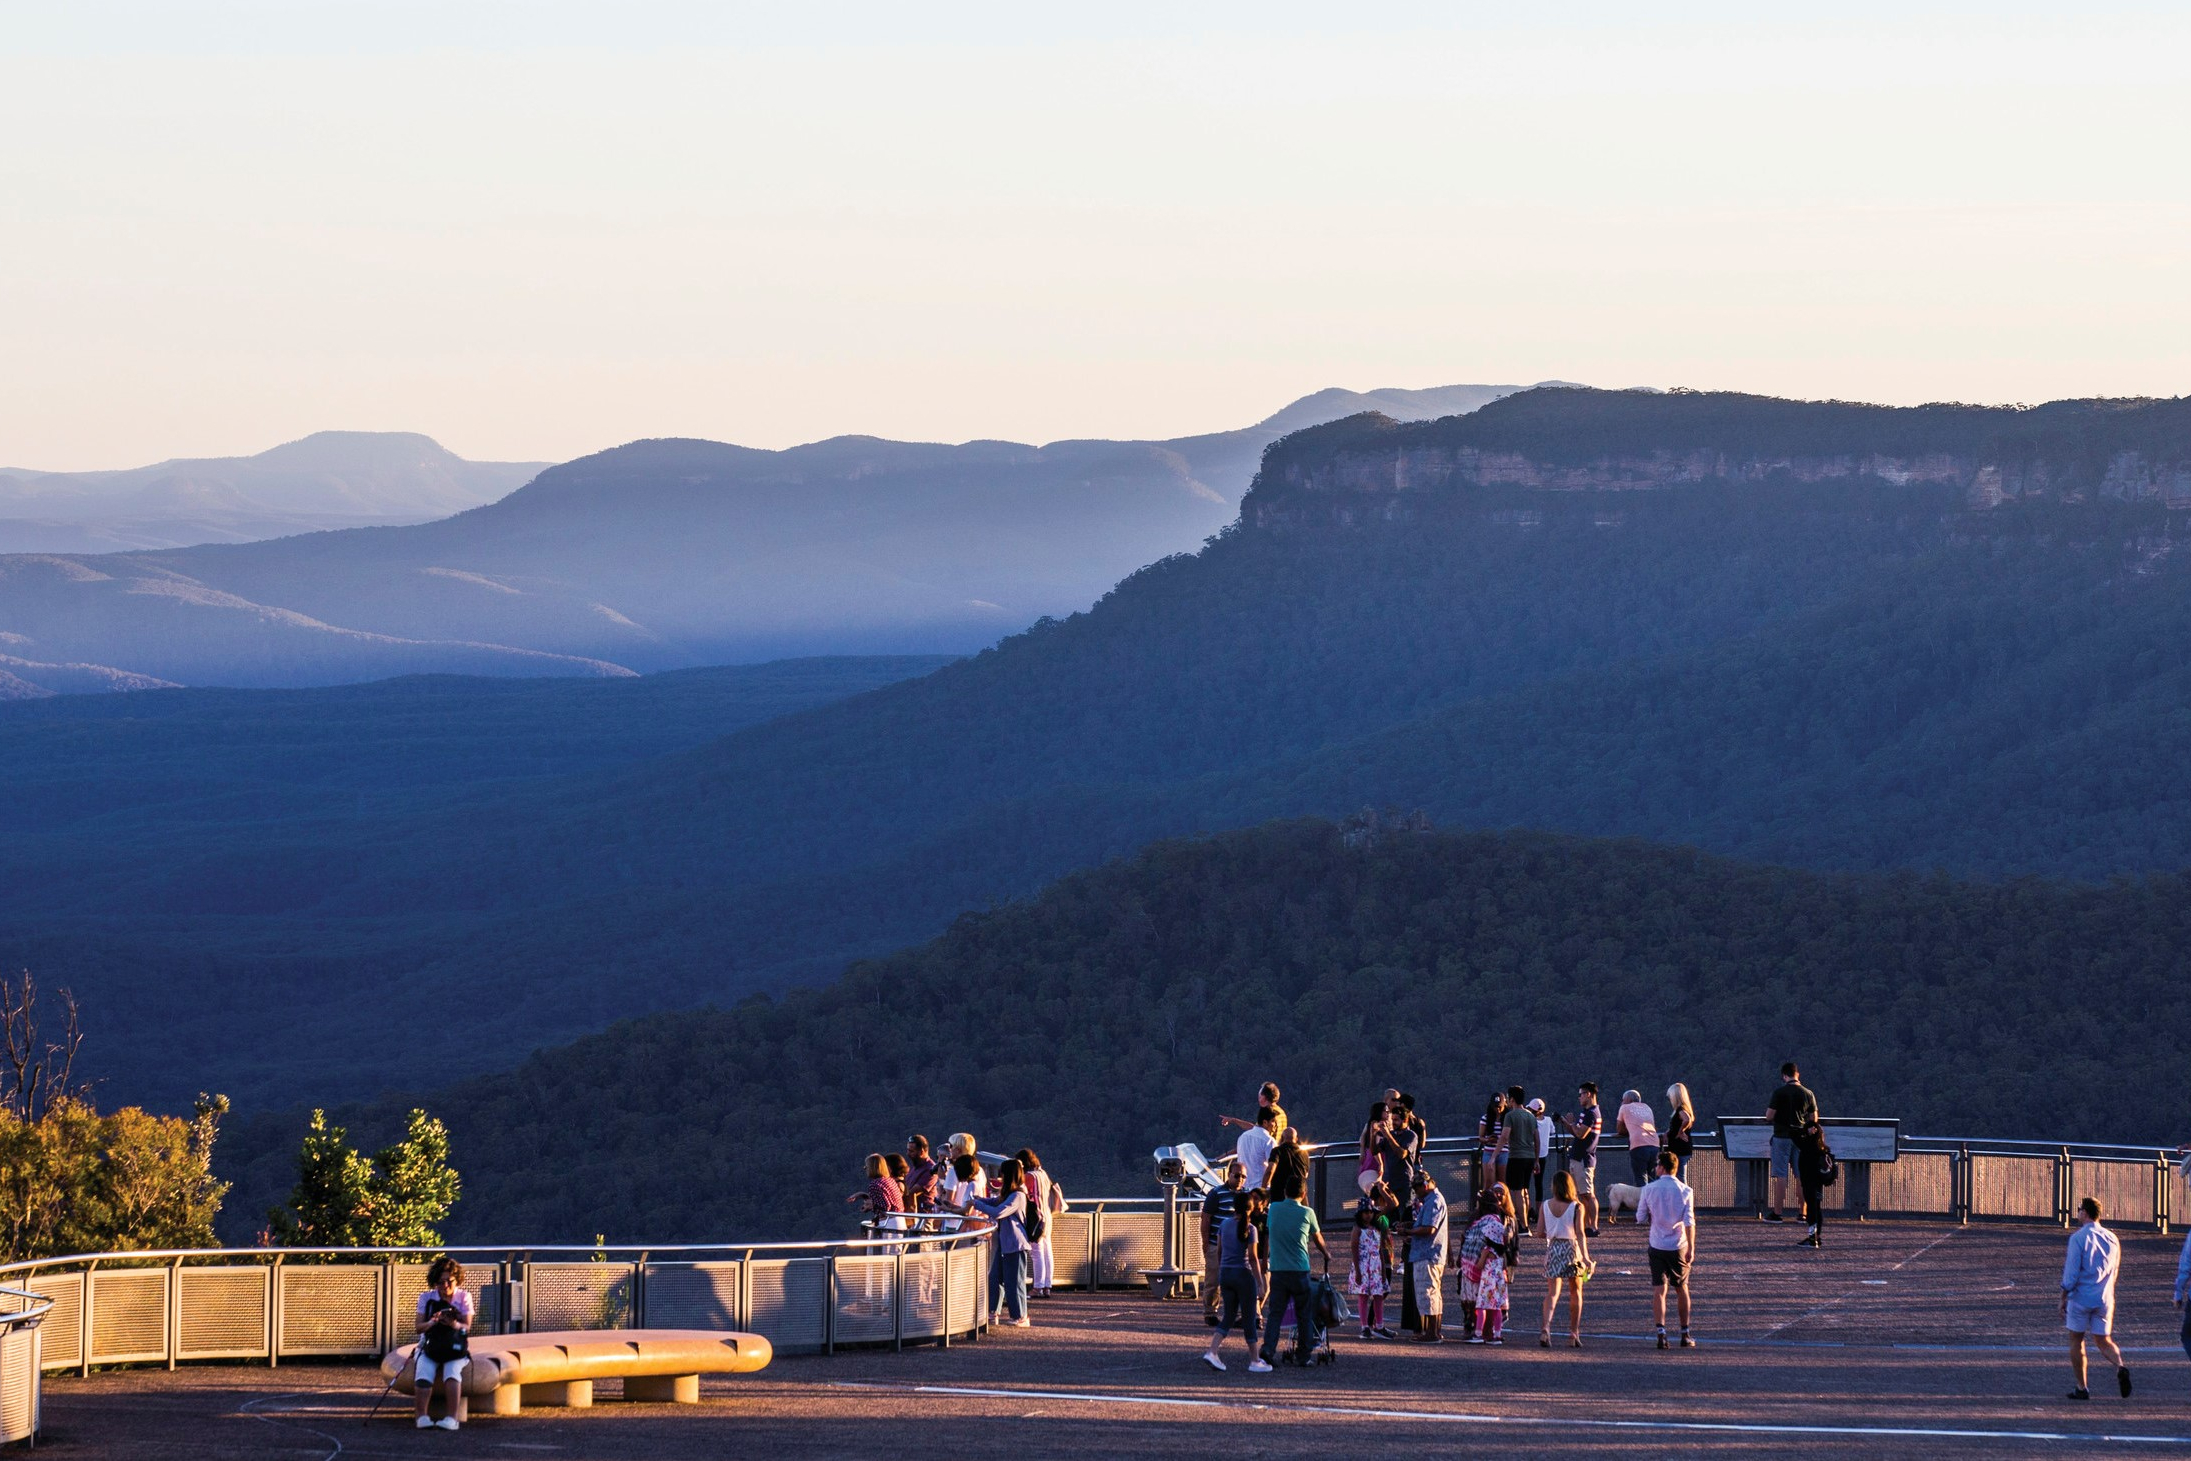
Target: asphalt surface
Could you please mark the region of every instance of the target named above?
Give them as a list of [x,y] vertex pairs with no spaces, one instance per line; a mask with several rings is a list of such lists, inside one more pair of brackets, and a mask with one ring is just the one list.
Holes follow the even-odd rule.
[[1536,1348],[1540,1246],[1525,1251],[1508,1346],[1429,1346],[1340,1338],[1335,1366],[1249,1376],[1239,1338],[1228,1341],[1226,1374],[1205,1367],[1200,1307],[1125,1291],[1064,1295],[1037,1304],[1033,1331],[1003,1330],[972,1344],[781,1358],[761,1376],[706,1381],[700,1406],[621,1403],[607,1382],[594,1409],[480,1418],[459,1434],[414,1430],[402,1394],[365,1424],[380,1378],[364,1365],[207,1366],[48,1378],[43,1455],[187,1461],[217,1457],[769,1458],[912,1454],[960,1458],[1425,1455],[1595,1457],[1608,1453],[1723,1457],[2191,1455],[2191,1363],[2180,1348],[2170,1290],[2180,1239],[2128,1233],[2116,1332],[2128,1351],[2137,1391],[2125,1402],[2102,1366],[2090,1402],[2072,1403],[2057,1299],[2062,1236],[2051,1228],[1875,1222],[1832,1229],[1823,1254],[1793,1249],[1794,1227],[1707,1218],[1695,1278],[1697,1350],[1655,1350],[1640,1236],[1626,1225],[1599,1238],[1580,1351]]

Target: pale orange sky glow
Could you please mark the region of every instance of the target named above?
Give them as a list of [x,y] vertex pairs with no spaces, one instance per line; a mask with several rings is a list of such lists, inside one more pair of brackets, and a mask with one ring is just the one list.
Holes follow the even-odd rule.
[[810,20],[692,5],[26,5],[0,46],[0,464],[63,469],[253,450],[324,427],[423,430],[470,457],[559,459],[644,435],[700,435],[770,447],[847,431],[933,439],[1169,435],[1245,424],[1309,389],[1543,379],[1735,388],[1892,401],[2191,391],[2191,22],[2170,10],[1850,7],[1826,19],[1761,19],[1740,7],[1587,7],[1537,22],[1490,7],[1420,7],[1342,21],[1280,6],[1213,8],[1190,23],[1128,6],[1067,23],[992,8],[935,16],[844,6]]

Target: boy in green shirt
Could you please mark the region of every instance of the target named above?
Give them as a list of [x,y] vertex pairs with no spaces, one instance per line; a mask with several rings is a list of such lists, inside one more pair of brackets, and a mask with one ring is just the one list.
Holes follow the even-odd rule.
[[1310,1297],[1308,1248],[1311,1241],[1322,1256],[1324,1273],[1329,1273],[1330,1255],[1315,1212],[1304,1204],[1306,1185],[1297,1179],[1267,1213],[1269,1292],[1266,1304],[1262,1359],[1265,1364],[1275,1364],[1279,1341],[1279,1324],[1290,1300],[1297,1314],[1296,1339],[1303,1355],[1312,1354],[1321,1342]]

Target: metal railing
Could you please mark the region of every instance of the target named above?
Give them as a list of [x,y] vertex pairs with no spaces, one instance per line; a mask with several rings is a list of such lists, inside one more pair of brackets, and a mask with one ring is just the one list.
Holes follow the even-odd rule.
[[[0,1334],[0,1414],[19,1388],[8,1375],[115,1365],[338,1357],[377,1357],[411,1337],[412,1309],[432,1257],[445,1253],[464,1263],[481,1333],[654,1327],[734,1329],[766,1336],[780,1353],[828,1354],[843,1346],[950,1342],[978,1337],[987,1327],[992,1232],[950,1214],[906,1214],[906,1221],[938,1221],[938,1229],[809,1242],[652,1245],[477,1245],[434,1248],[191,1249],[71,1255],[0,1267],[28,1309],[0,1317],[41,1338],[33,1357],[10,1356]],[[1050,1221],[1057,1287],[1111,1287],[1143,1284],[1142,1270],[1162,1263],[1165,1219],[1161,1198],[1082,1199]]]
[[[442,1248],[195,1249],[74,1255],[0,1266],[0,1440],[35,1434],[43,1372],[109,1365],[339,1357],[376,1358],[411,1335],[411,1313],[431,1258],[444,1252],[464,1263],[482,1332],[654,1328],[736,1329],[765,1336],[780,1352],[830,1354],[838,1348],[976,1339],[989,1326],[990,1231],[955,1214],[895,1214],[935,1228],[816,1242],[648,1245],[477,1245]],[[2184,1175],[2161,1149],[2002,1140],[1905,1137],[1895,1163],[1847,1163],[1849,1175],[1826,1193],[1830,1212],[1847,1219],[1878,1215],[2067,1223],[2080,1197],[2098,1195],[2113,1222],[2168,1230],[2176,1213],[2191,1211]],[[1055,1287],[1136,1287],[1166,1259],[1167,1219],[1163,1197],[1078,1199],[1048,1221]],[[1759,1207],[1766,1193],[1765,1162],[1728,1160],[1716,1133],[1698,1133],[1686,1175],[1705,1210]],[[1356,1196],[1354,1144],[1309,1147],[1313,1201],[1327,1221],[1340,1219]],[[1474,1136],[1429,1141],[1424,1160],[1456,1193],[1481,1184],[1485,1152]],[[1171,1215],[1173,1253],[1199,1254],[1198,1203],[1186,1201]],[[1629,1176],[1625,1144],[1600,1141],[1599,1191]],[[1549,1166],[1557,1171],[1571,1159],[1572,1138],[1557,1136]]]
[[936,1342],[975,1337],[988,1327],[989,1234],[971,1232],[808,1242],[636,1246],[480,1245],[434,1248],[200,1249],[72,1255],[0,1267],[0,1276],[43,1307],[38,1369],[89,1372],[94,1366],[246,1359],[268,1363],[307,1357],[378,1357],[411,1335],[412,1310],[432,1257],[445,1253],[464,1263],[481,1333],[655,1327],[733,1329],[763,1335],[782,1353],[828,1353],[843,1345]]
[[[1046,1238],[1054,1260],[1054,1287],[1087,1289],[1144,1286],[1146,1270],[1161,1266],[1165,1260],[1164,1227],[1166,1201],[1160,1197],[1136,1198],[1105,1197],[1072,1199],[1066,1212],[1049,1214]],[[1199,1201],[1179,1208],[1175,1252],[1199,1254]],[[942,1223],[953,1226],[986,1220],[949,1212],[888,1214],[906,1223]],[[889,1235],[875,1225],[883,1219],[870,1219],[865,1225],[877,1238]]]
[[41,1424],[41,1349],[43,1324],[53,1308],[52,1302],[39,1293],[23,1288],[0,1286],[0,1303],[7,1306],[0,1314],[0,1443],[16,1443],[34,1438]]
[[[2191,1207],[2184,1171],[2164,1148],[2092,1143],[2053,1143],[2014,1139],[1904,1136],[1897,1162],[1843,1162],[1843,1180],[1824,1191],[1828,1216],[1857,1220],[1869,1215],[1943,1218],[1954,1222],[2031,1220],[2069,1226],[2082,1197],[2097,1196],[2114,1226],[2147,1226],[2166,1234]],[[1717,1133],[1698,1132],[1685,1174],[1702,1210],[1759,1211],[1768,1199],[1768,1162],[1727,1159]],[[1343,1217],[1357,1197],[1355,1144],[1330,1143],[1311,1151],[1312,1202],[1326,1222]],[[1459,1190],[1473,1192],[1484,1183],[1483,1143],[1473,1136],[1428,1141],[1424,1159],[1444,1185],[1463,1184]],[[1613,1183],[1630,1181],[1624,1141],[1600,1139],[1597,1178],[1600,1199]],[[1573,1138],[1557,1133],[1542,1182],[1571,1163]]]

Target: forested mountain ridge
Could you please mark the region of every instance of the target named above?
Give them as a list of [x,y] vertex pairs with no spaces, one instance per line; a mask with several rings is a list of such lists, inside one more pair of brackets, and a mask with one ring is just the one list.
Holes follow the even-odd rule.
[[[834,985],[726,1008],[645,1019],[417,1097],[448,1122],[467,1191],[451,1233],[471,1241],[721,1241],[840,1232],[865,1152],[898,1149],[907,1133],[973,1130],[989,1150],[1034,1146],[1071,1195],[1146,1192],[1151,1149],[1184,1139],[1223,1149],[1216,1118],[1266,1078],[1281,1081],[1292,1117],[1311,1139],[1348,1140],[1372,1094],[1394,1082],[1415,1094],[1435,1133],[1469,1131],[1487,1091],[1513,1082],[1565,1101],[1581,1079],[1657,1092],[1686,1081],[1704,1118],[1759,1109],[1782,1059],[1798,1058],[1829,1110],[1903,1117],[1910,1130],[2030,1136],[2033,1112],[2052,1112],[2042,1134],[2066,1140],[2168,1141],[2191,1117],[2172,1073],[2191,1000],[2191,888],[2180,874],[2095,887],[1793,872],[1645,845],[1528,834],[1386,833],[1352,847],[1333,824],[1306,820],[1176,842],[1069,877],[1026,901],[963,917],[926,945],[854,966]],[[242,1193],[279,1195],[302,1118],[239,1125],[222,1158]],[[412,1095],[343,1113],[368,1133],[394,1126]],[[2105,1062],[2109,1087],[2152,1099],[2062,1102]]]
[[[930,937],[954,917],[1167,836],[1390,803],[1424,806],[1446,824],[1637,835],[1820,868],[1925,868],[2094,878],[2182,867],[2191,855],[2191,805],[2176,790],[2191,741],[2191,565],[2184,518],[2157,501],[2028,499],[1974,511],[1960,485],[1867,478],[1796,484],[1715,479],[1646,493],[1481,488],[1412,497],[1407,514],[1244,521],[1202,548],[1133,573],[1090,612],[1040,626],[932,674],[642,760],[456,793],[356,799],[334,814],[301,815],[287,802],[37,803],[0,846],[0,954],[57,983],[142,1001],[162,1018],[93,1057],[134,1083],[185,1068],[273,1100],[308,1078],[327,1099],[579,1034],[606,1018],[831,977],[847,963]],[[405,1010],[360,992],[419,977],[454,981],[497,1018],[498,1043],[409,1028]],[[234,1034],[276,1011],[299,1040],[286,1068]],[[1631,404],[1622,394],[1541,392],[1571,401]],[[130,754],[158,760],[156,734]]]
[[2034,407],[1929,406],[1894,407],[1842,402],[1807,402],[1725,392],[1621,392],[1569,387],[1522,392],[1464,418],[1406,424],[1371,413],[1295,433],[1274,445],[1243,510],[1259,521],[1334,507],[1333,494],[1386,496],[1379,510],[1402,510],[1409,495],[1467,488],[1632,491],[1717,481],[1796,484],[1867,479],[1952,487],[1978,508],[2031,497],[2073,502],[2102,497],[2191,507],[2191,399],[2065,400]]

